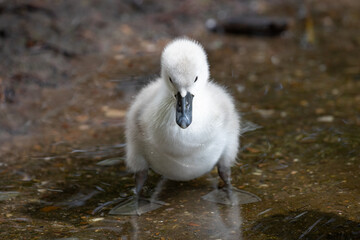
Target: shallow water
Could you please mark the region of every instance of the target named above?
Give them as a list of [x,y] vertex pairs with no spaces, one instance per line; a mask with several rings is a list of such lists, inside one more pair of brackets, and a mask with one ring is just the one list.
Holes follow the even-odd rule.
[[[144,3],[142,11],[119,3],[118,8],[133,12],[133,16],[120,15],[107,7],[112,1],[97,5],[97,11],[85,11],[72,20],[73,28],[65,30],[66,18],[74,14],[61,4],[51,6],[45,1],[40,1],[42,7],[53,9],[61,21],[54,23],[64,34],[59,36],[46,27],[41,30],[33,26],[39,36],[50,34],[53,43],[79,55],[74,59],[53,50],[39,48],[21,49],[9,58],[12,48],[2,48],[1,55],[9,57],[6,67],[1,67],[0,84],[0,207],[0,239],[286,239],[360,239],[360,66],[360,37],[358,33],[360,5],[355,1],[319,3],[308,2],[310,10],[305,21],[296,1],[276,1],[248,3],[227,2],[222,12],[210,2],[202,6],[185,3],[180,10],[175,11],[171,4],[162,6],[151,3]],[[202,197],[217,187],[219,180],[215,171],[198,179],[187,182],[165,181],[159,176],[151,172],[145,190],[147,196],[155,196],[165,204],[158,209],[138,216],[117,216],[108,213],[118,204],[133,195],[134,180],[132,175],[127,173],[123,163],[124,151],[124,118],[128,106],[136,92],[159,73],[159,58],[163,45],[174,36],[184,34],[193,36],[204,44],[209,56],[212,77],[221,84],[225,85],[235,98],[244,122],[238,163],[232,168],[232,184],[236,188],[259,196],[263,201],[241,205],[230,206],[204,201]],[[248,10],[261,14],[278,15],[290,18],[293,22],[286,34],[275,38],[219,35],[207,32],[203,23],[212,14],[237,13]],[[20,14],[27,15],[29,23],[41,23],[45,26],[50,15],[37,11]],[[14,18],[15,14],[5,16],[1,14],[0,19],[4,33],[0,40],[15,49],[17,43],[9,42],[4,18]],[[91,44],[76,48],[76,31]],[[96,3],[84,0],[76,9],[93,9]],[[186,17],[202,12],[200,7],[209,8],[209,13],[185,21]],[[160,26],[157,21],[170,19],[175,16],[172,25]],[[147,29],[142,25],[144,16],[153,28]],[[12,37],[21,39],[22,33],[12,30]],[[86,27],[85,20],[91,20],[93,25]],[[68,36],[75,37],[74,41],[67,42]],[[154,32],[162,32],[162,36],[154,36]],[[142,29],[140,38],[135,32]],[[154,10],[164,9],[163,14]],[[98,51],[98,55],[89,52]]]

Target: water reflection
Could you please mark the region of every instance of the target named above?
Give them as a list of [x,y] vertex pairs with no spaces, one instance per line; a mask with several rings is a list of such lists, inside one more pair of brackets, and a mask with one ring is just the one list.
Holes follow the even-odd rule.
[[[146,221],[151,221],[155,224],[153,228],[148,230],[153,231],[158,228],[158,224],[167,226],[165,229],[159,230],[158,234],[162,233],[168,237],[172,236],[176,239],[186,239],[186,237],[177,235],[172,231],[181,232],[192,232],[193,237],[212,239],[242,239],[242,227],[241,207],[239,204],[229,205],[225,205],[212,202],[206,201],[200,199],[204,191],[204,187],[202,182],[201,189],[195,181],[189,184],[169,181],[164,178],[160,178],[157,183],[155,189],[153,190],[150,198],[152,202],[167,201],[162,207],[156,210],[154,209],[147,213],[142,213],[141,216],[131,216],[127,222],[131,224],[134,240],[138,237],[146,237],[148,232],[138,227],[150,224]],[[210,178],[205,182],[212,183],[205,188],[206,190],[217,189],[217,178]],[[117,206],[109,212],[117,215]]]
[[[66,183],[51,188],[52,191],[42,190],[40,199],[26,205],[22,211],[39,225],[45,220],[60,230],[59,233],[47,233],[48,239],[53,239],[61,236],[81,239],[94,238],[100,238],[111,236],[123,239],[147,239],[151,237],[169,237],[173,239],[190,239],[194,238],[209,239],[242,239],[242,222],[241,205],[224,205],[202,200],[201,197],[217,188],[218,182],[218,177],[208,176],[188,182],[172,182],[151,173],[146,195],[150,196],[153,202],[163,201],[161,208],[145,213],[140,216],[118,216],[109,214],[117,204],[127,198],[133,185],[132,177],[128,176],[119,181],[120,185],[112,184],[103,184],[114,177],[106,178],[106,173],[102,173],[89,183],[85,184],[72,177],[67,179]],[[104,171],[108,173],[107,167],[102,167]],[[110,166],[112,172],[115,166]],[[80,176],[88,175],[91,171]]]
[[[242,227],[243,220],[241,214],[241,205],[239,204],[222,206],[219,204],[210,202],[209,207],[209,212],[211,213],[209,221],[209,225],[213,227],[213,233],[212,238],[229,239],[242,239]],[[212,181],[213,185],[212,187],[216,189],[217,187],[217,179]]]

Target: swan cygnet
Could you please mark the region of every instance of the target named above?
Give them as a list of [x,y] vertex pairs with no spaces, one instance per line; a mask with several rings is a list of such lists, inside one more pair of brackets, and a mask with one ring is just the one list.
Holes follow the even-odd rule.
[[135,174],[136,185],[135,190],[138,196],[146,180],[149,168],[168,179],[180,181],[191,180],[211,171],[216,164],[219,175],[225,184],[225,188],[231,191],[231,167],[235,161],[238,152],[240,125],[240,118],[235,108],[233,99],[221,86],[209,81],[209,67],[206,54],[203,48],[198,42],[185,38],[172,40],[164,49],[161,58],[161,76],[142,89],[128,111],[126,123],[126,164],[128,169]]

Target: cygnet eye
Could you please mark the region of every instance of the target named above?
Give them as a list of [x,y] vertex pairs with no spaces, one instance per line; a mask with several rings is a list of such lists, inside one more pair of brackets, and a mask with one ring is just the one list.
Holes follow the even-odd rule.
[[195,83],[198,79],[198,76],[197,75],[194,81]]
[[169,78],[170,82],[172,83],[173,82],[170,76]]

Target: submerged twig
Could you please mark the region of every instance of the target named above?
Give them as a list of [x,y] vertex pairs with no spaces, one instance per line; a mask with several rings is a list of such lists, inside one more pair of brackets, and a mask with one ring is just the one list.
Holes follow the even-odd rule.
[[323,218],[323,217],[319,219],[305,231],[298,239],[301,239],[311,231]]
[[294,222],[295,221],[299,218],[307,213],[308,213],[308,211],[304,211],[306,212],[303,212],[294,217],[290,222]]
[[269,208],[261,212],[256,216],[258,216],[262,215],[272,210],[272,208]]

